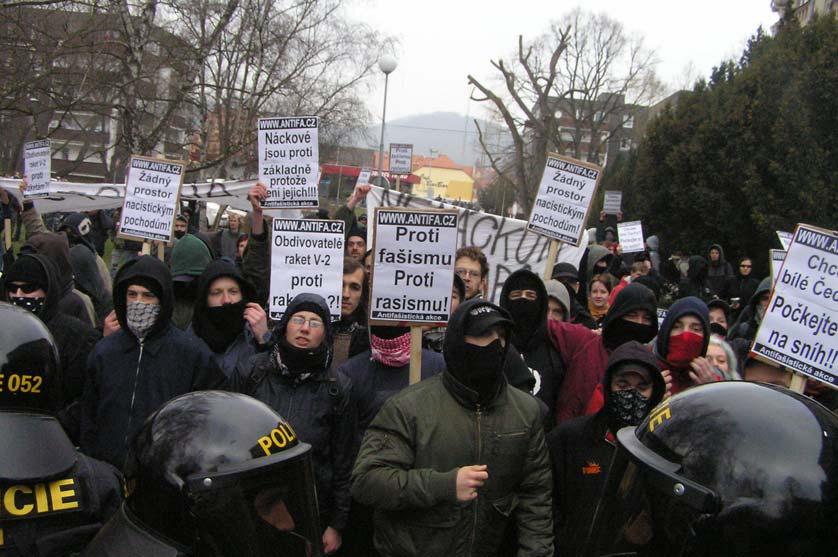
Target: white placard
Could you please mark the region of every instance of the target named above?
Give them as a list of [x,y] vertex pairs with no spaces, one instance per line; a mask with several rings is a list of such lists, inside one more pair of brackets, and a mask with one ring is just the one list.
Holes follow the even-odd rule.
[[661,327],[668,313],[668,309],[661,308],[657,308],[657,316],[658,326]]
[[641,221],[618,222],[618,240],[623,253],[641,252],[645,250],[645,245]]
[[184,164],[165,160],[133,156],[130,160],[128,175],[126,181],[126,192],[119,225],[119,236],[143,240],[155,240],[170,242],[172,237],[174,220],[176,215],[180,190],[185,170]]
[[403,144],[391,143],[389,147],[389,169],[390,173],[401,174],[410,174],[412,170],[412,160],[413,144]]
[[365,185],[370,183],[371,172],[371,168],[362,168],[360,172],[356,181],[356,185]]
[[47,139],[24,143],[24,175],[27,180],[27,185],[24,191],[24,198],[29,199],[49,197],[50,191],[51,155],[50,141]]
[[776,234],[781,244],[782,250],[787,251],[792,240],[793,236],[792,234],[787,232],[781,231],[776,231]]
[[374,213],[374,223],[373,270],[370,309],[370,320],[375,321],[402,322],[417,324],[446,323],[449,317],[458,234],[458,216],[455,210],[418,210],[377,208]]
[[550,154],[547,159],[538,194],[535,200],[527,228],[532,231],[575,246],[579,245],[585,226],[588,211],[596,190],[602,171],[598,166],[566,157]]
[[271,319],[281,319],[289,304],[297,294],[313,293],[321,296],[327,301],[333,321],[340,318],[344,249],[344,221],[274,218],[272,222],[269,310]]
[[775,250],[770,250],[770,262],[772,277],[772,283],[776,284],[784,261],[788,251],[780,250]]
[[604,193],[604,198],[603,209],[605,213],[615,215],[621,212],[621,208],[622,192],[615,190],[606,190]]
[[318,117],[286,117],[284,118],[264,118],[258,120],[259,180],[268,188],[268,197],[262,204],[264,209],[310,208],[319,206],[318,183],[319,170]]
[[765,315],[757,332],[751,351],[754,355],[781,365],[838,388],[838,234],[800,223],[796,230],[778,278],[774,285]]

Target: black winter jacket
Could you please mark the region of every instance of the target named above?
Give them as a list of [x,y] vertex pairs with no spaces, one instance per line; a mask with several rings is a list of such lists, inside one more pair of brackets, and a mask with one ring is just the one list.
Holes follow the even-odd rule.
[[[82,404],[81,447],[85,453],[110,463],[122,470],[125,464],[128,445],[141,427],[146,418],[165,402],[179,395],[194,391],[221,388],[225,382],[224,376],[212,359],[209,349],[194,337],[174,327],[171,322],[173,299],[170,274],[164,264],[151,256],[144,256],[124,265],[116,277],[114,289],[114,303],[121,330],[99,341],[89,357]],[[160,314],[155,325],[141,343],[129,330],[126,321],[126,293],[129,285],[139,278],[156,282],[162,291]]]

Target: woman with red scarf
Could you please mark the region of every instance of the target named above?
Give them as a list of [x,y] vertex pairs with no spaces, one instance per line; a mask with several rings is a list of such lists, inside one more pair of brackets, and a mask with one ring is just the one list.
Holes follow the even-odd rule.
[[671,391],[673,395],[700,384],[723,380],[723,374],[718,370],[705,358],[710,338],[709,321],[709,311],[707,305],[699,298],[691,296],[679,300],[671,306],[660,328],[654,347],[654,352],[659,360],[661,369],[668,370],[672,380]]

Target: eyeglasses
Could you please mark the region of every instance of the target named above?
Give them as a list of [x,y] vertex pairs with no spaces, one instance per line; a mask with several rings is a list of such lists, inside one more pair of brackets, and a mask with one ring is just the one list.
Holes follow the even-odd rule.
[[301,327],[307,323],[309,328],[314,329],[318,329],[323,328],[324,324],[321,320],[314,318],[305,319],[305,318],[298,316],[294,316],[288,321],[296,326]]
[[15,293],[19,290],[26,294],[30,294],[41,288],[39,285],[28,283],[19,284],[12,283],[7,286],[7,291],[10,293]]
[[455,269],[456,274],[460,276],[460,277],[464,279],[469,277],[474,278],[481,278],[481,272],[462,268],[458,268],[460,269]]

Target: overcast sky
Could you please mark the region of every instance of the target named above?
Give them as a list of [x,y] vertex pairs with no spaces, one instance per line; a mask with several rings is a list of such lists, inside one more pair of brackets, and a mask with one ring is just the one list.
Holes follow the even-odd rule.
[[[390,77],[387,112],[387,120],[410,115],[438,111],[450,111],[479,116],[482,108],[468,101],[467,73],[480,78],[491,78],[490,59],[509,54],[515,48],[518,34],[531,39],[544,32],[551,22],[577,6],[580,2],[528,0],[361,0],[348,12],[352,18],[364,20],[377,29],[398,37],[400,44],[394,54],[400,63]],[[672,91],[683,83],[686,68],[693,63],[696,76],[707,76],[715,64],[728,57],[738,58],[749,36],[761,25],[767,30],[778,18],[770,9],[771,0],[704,0],[700,2],[684,0],[586,0],[582,5],[586,10],[605,13],[622,22],[628,32],[642,34],[648,47],[655,49],[659,60],[658,74]],[[384,76],[380,73],[380,84],[369,98],[368,105],[375,116],[374,123],[380,124]]]

